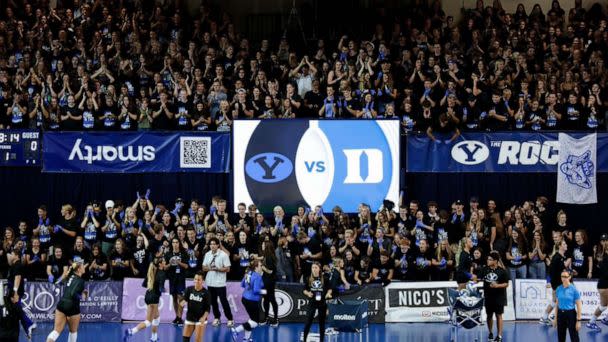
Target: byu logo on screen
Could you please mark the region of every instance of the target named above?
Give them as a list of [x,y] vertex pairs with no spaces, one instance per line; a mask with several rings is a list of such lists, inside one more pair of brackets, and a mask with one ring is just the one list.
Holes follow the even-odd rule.
[[263,153],[254,156],[247,161],[245,168],[247,175],[259,182],[266,183],[274,183],[279,182],[290,176],[293,170],[292,162],[285,156],[277,153]]
[[478,141],[462,141],[453,146],[451,153],[452,158],[457,162],[461,164],[468,165],[474,165],[479,164],[485,161],[489,156],[489,151],[488,147],[484,144]]
[[398,195],[398,156],[399,132],[398,121],[299,121],[291,122],[270,120],[257,122],[254,126],[251,122],[238,123],[235,127],[235,140],[243,135],[248,143],[244,146],[239,146],[239,140],[235,141],[235,202],[253,202],[259,207],[280,204],[288,206],[340,205],[346,212],[356,212],[359,203],[367,203],[373,208],[379,207],[385,198],[396,202]]

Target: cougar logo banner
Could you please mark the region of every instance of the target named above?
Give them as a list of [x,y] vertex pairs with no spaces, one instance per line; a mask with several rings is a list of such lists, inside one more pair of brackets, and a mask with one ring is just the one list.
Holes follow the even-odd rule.
[[234,196],[235,210],[238,203],[255,203],[261,211],[268,211],[278,204],[283,205],[285,210],[294,211],[300,206],[325,206],[328,211],[330,206],[339,205],[347,212],[356,212],[359,203],[368,203],[375,211],[386,198],[398,203],[399,179],[399,122],[395,120],[377,121],[368,120],[362,121],[249,120],[245,121],[236,120],[234,124],[233,134],[234,142]]

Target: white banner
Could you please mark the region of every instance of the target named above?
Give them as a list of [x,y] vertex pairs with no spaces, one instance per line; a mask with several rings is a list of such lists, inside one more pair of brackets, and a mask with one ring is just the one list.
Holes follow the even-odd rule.
[[[523,319],[539,319],[542,315],[548,304],[552,299],[552,290],[545,280],[535,279],[516,279],[516,295],[515,299],[516,309],[516,317],[518,320]],[[599,304],[599,293],[597,290],[597,281],[591,280],[583,280],[575,279],[573,283],[581,295],[583,311],[582,316],[583,319],[589,319]]]
[[559,133],[559,155],[557,185],[557,202],[573,204],[588,204],[597,203],[596,175],[597,163],[597,138],[596,134],[589,134],[580,139],[576,139],[564,133]]
[[[448,281],[444,282],[393,282],[385,287],[386,323],[413,322],[445,322],[449,318],[447,310],[449,306],[448,293],[448,288],[457,289],[457,283],[453,281]],[[508,302],[503,315],[503,319],[507,321],[515,320],[512,283],[510,281],[507,293]],[[485,307],[481,315],[485,322]],[[476,286],[482,288],[482,282]]]

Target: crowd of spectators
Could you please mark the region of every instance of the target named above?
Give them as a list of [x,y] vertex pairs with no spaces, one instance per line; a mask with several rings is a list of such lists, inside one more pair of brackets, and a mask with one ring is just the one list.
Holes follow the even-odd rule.
[[[144,277],[150,261],[157,257],[165,256],[167,263],[177,270],[172,276],[191,277],[201,269],[202,259],[217,237],[220,247],[230,258],[229,280],[241,280],[251,260],[271,258],[277,266],[276,281],[297,282],[309,276],[312,263],[316,261],[322,264],[326,272],[333,273],[336,287],[344,289],[374,283],[386,285],[392,281],[424,281],[457,279],[459,272],[475,274],[485,265],[485,258],[491,250],[499,251],[512,279],[521,278],[545,279],[547,266],[563,240],[567,242],[569,265],[576,277],[591,279],[608,251],[608,235],[604,234],[597,244],[590,241],[585,230],[571,225],[563,211],[554,213],[545,196],[500,210],[492,198],[482,205],[476,197],[467,202],[455,201],[450,208],[442,209],[434,202],[423,204],[415,200],[396,206],[388,200],[374,214],[368,205],[362,203],[357,214],[345,214],[338,205],[326,214],[320,206],[313,208],[299,207],[296,215],[288,216],[279,205],[270,213],[260,213],[254,205],[238,204],[238,214],[228,214],[226,201],[215,196],[208,207],[196,199],[186,202],[178,197],[173,205],[153,204],[149,190],[129,205],[120,200],[94,201],[80,211],[69,204],[63,205],[60,215],[56,217],[41,205],[34,220],[23,220],[14,228],[8,227],[4,229],[0,254],[0,276],[6,275],[8,268],[5,256],[13,251],[28,268],[26,279],[55,282],[64,278],[71,261],[82,261],[86,267],[88,280],[121,280],[127,277]],[[472,269],[462,269],[462,254],[466,252],[472,257]]]
[[520,4],[515,13],[505,13],[499,0],[494,0],[491,6],[478,0],[475,8],[466,10],[460,23],[444,13],[439,0],[423,2],[406,17],[388,17],[376,24],[370,39],[348,36],[324,37],[308,44],[309,50],[291,43],[287,38],[250,41],[245,32],[237,32],[230,14],[203,4],[194,16],[186,13],[177,1],[99,0],[58,0],[53,8],[45,1],[9,0],[0,18],[0,128],[36,128],[44,130],[135,130],[164,129],[229,131],[234,119],[263,118],[400,118],[406,131],[453,132],[464,130],[595,130],[605,128],[606,94],[608,30],[604,6],[597,4],[586,11],[578,0],[572,9],[564,10],[556,0],[545,15],[539,5]]

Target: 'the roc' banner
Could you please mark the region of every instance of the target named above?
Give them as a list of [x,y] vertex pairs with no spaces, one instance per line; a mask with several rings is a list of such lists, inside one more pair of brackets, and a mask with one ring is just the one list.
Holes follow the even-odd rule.
[[235,212],[237,203],[255,203],[261,211],[271,210],[278,202],[285,206],[287,211],[294,211],[299,206],[333,205],[339,204],[345,212],[356,212],[359,203],[368,203],[375,211],[386,198],[398,204],[399,180],[399,122],[395,120],[335,120],[330,121],[304,120],[235,120],[233,129],[234,161],[234,194]]

